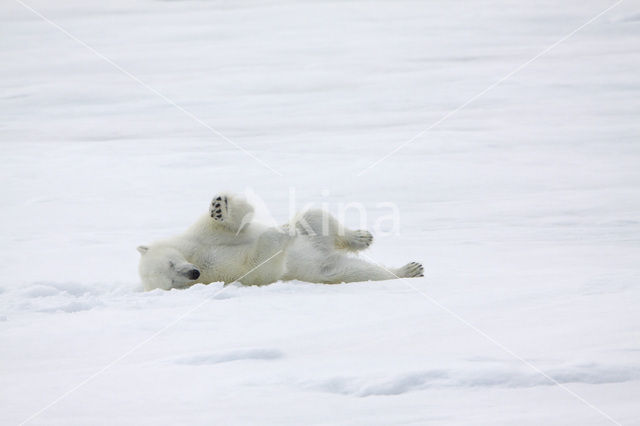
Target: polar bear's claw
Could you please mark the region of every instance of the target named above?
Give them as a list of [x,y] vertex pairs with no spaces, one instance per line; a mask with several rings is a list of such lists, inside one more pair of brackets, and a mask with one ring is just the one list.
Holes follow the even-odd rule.
[[356,230],[354,233],[354,242],[359,246],[363,248],[369,247],[373,241],[373,236],[369,231],[363,230]]
[[424,268],[420,263],[416,262],[411,262],[398,269],[397,274],[398,277],[401,278],[424,277]]
[[365,230],[354,230],[346,241],[350,249],[355,250],[362,250],[368,248],[372,244],[373,240],[373,235],[369,232]]

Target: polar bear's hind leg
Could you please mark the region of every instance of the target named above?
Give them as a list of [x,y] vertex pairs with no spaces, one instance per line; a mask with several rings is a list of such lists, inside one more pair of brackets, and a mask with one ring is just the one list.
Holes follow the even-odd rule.
[[403,278],[424,277],[424,270],[421,264],[416,262],[412,262],[399,268],[387,268],[377,264],[371,263],[359,258],[351,257],[345,254],[337,254],[326,259],[319,272],[323,278],[318,282],[331,283],[389,280]]
[[400,278],[424,277],[424,270],[423,266],[419,263],[415,262],[411,262],[401,267],[396,270],[396,274]]

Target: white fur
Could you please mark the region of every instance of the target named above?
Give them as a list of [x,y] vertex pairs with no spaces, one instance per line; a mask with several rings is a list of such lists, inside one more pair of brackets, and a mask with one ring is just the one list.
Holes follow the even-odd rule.
[[[299,215],[289,224],[282,227],[270,227],[251,221],[253,209],[242,197],[226,194],[222,194],[213,198],[209,213],[200,218],[183,234],[145,246],[138,247],[141,257],[139,271],[146,291],[156,288],[166,289],[185,287],[196,283],[229,282],[237,281],[249,285],[260,285],[272,283],[279,280],[297,280],[318,283],[335,283],[359,281],[393,279],[399,277],[422,276],[422,265],[412,262],[400,268],[389,269],[367,262],[348,253],[368,248],[372,240],[371,234],[361,230],[355,231],[347,229],[329,214],[321,210],[310,210]],[[199,278],[192,279],[199,272]]]

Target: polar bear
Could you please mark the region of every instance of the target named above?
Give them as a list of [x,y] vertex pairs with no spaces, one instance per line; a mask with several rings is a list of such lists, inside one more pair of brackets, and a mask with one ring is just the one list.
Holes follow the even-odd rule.
[[253,207],[241,196],[230,194],[219,194],[214,197],[209,207],[209,213],[202,216],[183,234],[148,245],[139,246],[140,258],[139,271],[145,290],[183,288],[197,283],[230,282],[238,281],[246,285],[263,285],[278,281],[297,280],[316,283],[335,283],[415,277],[423,277],[423,266],[416,262],[411,262],[399,268],[385,268],[365,261],[350,254],[368,248],[373,239],[370,232],[362,230],[351,230],[343,226],[327,212],[319,209],[308,210],[298,215],[288,224],[281,227],[271,227],[253,221]]

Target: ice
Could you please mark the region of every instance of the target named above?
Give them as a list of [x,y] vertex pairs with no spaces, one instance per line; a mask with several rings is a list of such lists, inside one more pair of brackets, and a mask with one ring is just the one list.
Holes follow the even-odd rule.
[[[633,1],[412,2],[218,1],[80,1],[10,0],[0,4],[0,172],[2,203],[0,217],[0,424],[180,424],[439,425],[640,424],[640,287],[640,5]],[[366,207],[366,227],[375,233],[369,257],[395,267],[417,260],[425,265],[425,278],[379,282],[329,286],[292,282],[260,287],[197,285],[187,290],[142,292],[137,273],[137,246],[182,231],[207,209],[211,196],[225,190],[247,193],[261,207],[261,215],[282,223],[309,202],[336,212],[352,201]],[[450,113],[615,3],[607,12],[455,113]],[[389,212],[382,203],[394,203],[401,215],[397,234],[388,223],[375,231],[375,224]],[[360,227],[357,211],[351,209],[344,219],[349,226]]]

